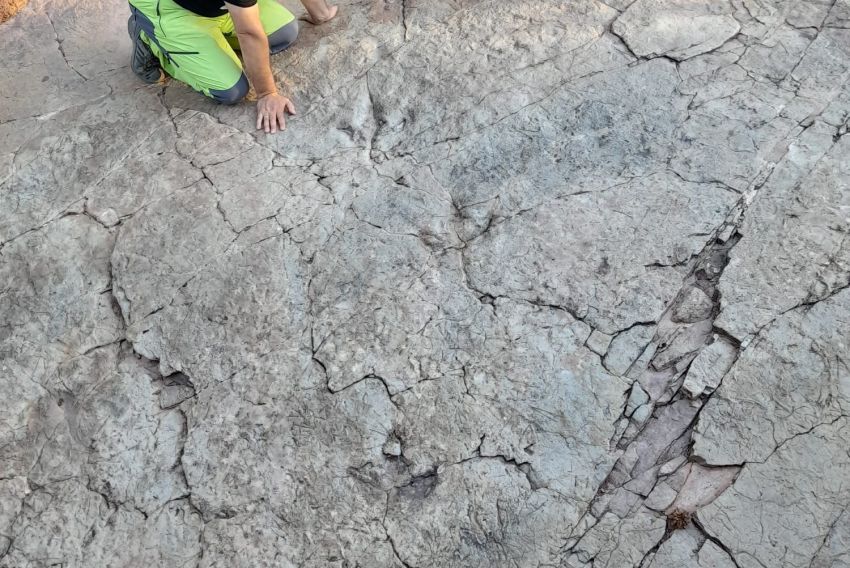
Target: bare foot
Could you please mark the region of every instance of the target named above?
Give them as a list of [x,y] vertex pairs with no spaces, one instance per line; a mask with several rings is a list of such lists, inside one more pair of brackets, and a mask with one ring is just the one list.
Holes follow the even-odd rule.
[[320,12],[310,13],[302,19],[314,25],[319,25],[331,20],[337,15],[338,10],[338,6],[329,6]]

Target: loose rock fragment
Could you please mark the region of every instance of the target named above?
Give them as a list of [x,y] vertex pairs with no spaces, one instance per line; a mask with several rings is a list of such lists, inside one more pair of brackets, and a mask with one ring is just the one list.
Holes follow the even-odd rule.
[[694,286],[689,289],[687,293],[675,309],[672,318],[674,322],[691,323],[706,319],[711,316],[714,305],[712,301],[701,288]]
[[651,340],[655,332],[655,327],[651,325],[637,325],[620,333],[614,337],[604,358],[604,365],[612,372],[619,375],[624,375],[630,367],[639,357]]
[[638,383],[634,383],[631,390],[626,406],[625,415],[629,417],[640,407],[649,402],[649,396],[641,387]]
[[741,468],[735,466],[725,467],[707,468],[695,463],[688,468],[687,476],[674,503],[669,508],[670,515],[677,511],[690,514],[695,513],[701,508],[710,503],[730,487],[739,473]]
[[605,356],[610,345],[613,339],[613,337],[598,330],[594,330],[589,337],[587,341],[587,346],[593,351],[601,356]]
[[641,57],[652,57],[665,56],[678,60],[684,60],[715,49],[738,33],[740,26],[731,13],[731,4],[725,1],[720,2],[709,0],[637,0],[614,22],[613,31],[624,39],[634,53]]
[[713,342],[700,351],[691,364],[682,387],[691,398],[697,398],[705,394],[709,394],[715,390],[734,363],[738,356],[738,348],[725,340],[715,336]]

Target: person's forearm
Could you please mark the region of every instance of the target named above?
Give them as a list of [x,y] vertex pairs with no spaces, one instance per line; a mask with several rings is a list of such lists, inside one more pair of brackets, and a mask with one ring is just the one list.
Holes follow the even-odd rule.
[[256,92],[258,98],[277,92],[274,77],[271,71],[268,39],[265,35],[251,34],[239,34],[238,38],[243,57],[246,72]]
[[317,23],[323,22],[329,20],[331,16],[331,12],[330,8],[325,0],[301,0],[302,4],[307,11],[313,21]]

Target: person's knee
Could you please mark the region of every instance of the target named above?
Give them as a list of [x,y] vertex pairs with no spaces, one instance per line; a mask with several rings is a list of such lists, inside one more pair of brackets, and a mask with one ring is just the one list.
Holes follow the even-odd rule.
[[295,41],[298,35],[299,29],[297,20],[293,20],[272,33],[268,37],[269,44],[271,53],[274,54],[284,50],[291,46]]
[[249,88],[249,84],[247,78],[243,72],[235,85],[227,89],[219,90],[209,89],[210,97],[221,104],[230,105],[236,104],[240,101],[248,94]]

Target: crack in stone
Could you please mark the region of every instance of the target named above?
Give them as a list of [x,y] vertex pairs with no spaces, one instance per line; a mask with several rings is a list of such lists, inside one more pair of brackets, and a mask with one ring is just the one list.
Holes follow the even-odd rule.
[[[720,180],[713,181],[697,180],[688,183],[699,184],[699,189],[711,185],[715,185],[727,191],[739,194],[739,198],[722,225],[710,234],[705,234],[704,230],[697,234],[688,235],[689,239],[697,238],[701,239],[706,238],[705,244],[699,253],[691,254],[687,259],[668,262],[655,261],[647,264],[643,267],[648,270],[654,270],[676,268],[682,270],[677,272],[688,273],[677,296],[666,308],[656,321],[644,321],[636,322],[631,326],[610,334],[615,338],[635,326],[660,326],[670,324],[665,318],[669,311],[678,308],[677,303],[689,289],[699,288],[708,294],[712,302],[711,322],[706,331],[700,332],[709,335],[715,335],[724,342],[729,344],[739,355],[745,349],[738,340],[723,330],[716,327],[714,321],[720,309],[719,300],[719,293],[716,293],[716,285],[722,275],[722,271],[729,257],[729,253],[741,238],[740,230],[742,229],[744,217],[750,205],[756,197],[760,190],[771,176],[776,165],[782,161],[788,155],[789,149],[785,148],[784,154],[777,160],[762,167],[752,180],[746,180],[743,175],[735,178],[731,183],[736,183],[741,180],[742,186],[747,188],[743,191],[735,188]],[[685,397],[681,381],[690,371],[693,360],[706,346],[704,342],[698,349],[684,349],[678,354],[672,354],[671,347],[680,335],[676,335],[685,325],[676,328],[675,333],[668,330],[661,330],[648,346],[644,348],[644,352],[622,375],[632,380],[632,384],[627,394],[638,393],[638,389],[642,389],[640,381],[640,374],[650,368],[652,372],[664,375],[669,384],[666,384],[664,393],[660,395],[652,392],[652,400],[650,404],[653,409],[649,420],[660,419],[662,411],[673,407]],[[388,114],[382,105],[386,104],[385,94],[378,91],[375,85],[378,73],[369,73],[381,62],[391,61],[391,57],[395,54],[397,50],[393,51],[388,55],[384,54],[382,49],[375,62],[363,73],[336,90],[322,101],[331,100],[339,90],[346,88],[362,79],[366,89],[370,107],[366,113],[371,112],[373,124],[371,133],[366,126],[366,131],[369,135],[368,143],[358,140],[356,151],[361,153],[352,159],[360,166],[371,167],[375,174],[392,182],[392,189],[402,191],[404,187],[409,189],[417,184],[402,176],[390,175],[383,172],[393,172],[394,164],[384,164],[390,158],[398,157],[409,158],[418,165],[430,168],[432,164],[420,164],[414,154],[417,150],[407,154],[401,152],[397,156],[393,155],[393,151],[398,149],[398,145],[386,153],[379,149],[380,145],[388,140],[387,123]],[[545,207],[555,199],[566,199],[580,193],[574,193],[554,197],[535,204],[530,208],[524,208],[507,216],[490,215],[483,224],[483,230],[477,225],[475,229],[476,234],[470,238],[464,232],[465,240],[458,237],[458,241],[464,244],[437,249],[433,244],[429,245],[432,254],[448,254],[448,251],[457,251],[461,261],[459,270],[462,274],[463,284],[457,287],[462,291],[464,287],[475,295],[481,304],[481,310],[486,310],[488,305],[495,312],[499,299],[508,299],[512,301],[533,306],[542,310],[555,310],[567,313],[576,321],[583,321],[587,318],[590,308],[577,307],[566,302],[562,305],[550,303],[541,296],[530,296],[535,299],[518,299],[505,295],[496,295],[491,291],[487,291],[487,283],[477,282],[471,278],[470,269],[471,264],[469,243],[479,238],[485,238],[488,233],[508,220],[521,216],[538,207]],[[295,164],[291,167],[302,168],[305,172],[316,176],[315,182],[326,189],[334,198],[334,206],[338,206],[340,210],[350,211],[352,217],[362,224],[373,227],[393,237],[412,236],[418,238],[428,246],[428,241],[419,234],[401,231],[396,232],[386,228],[384,221],[375,221],[370,216],[362,214],[362,210],[352,206],[346,208],[345,204],[336,202],[337,196],[333,195],[335,187],[342,184],[337,184],[335,180],[343,175],[335,169],[335,165],[329,158],[341,156],[344,152],[335,153],[334,157],[330,154],[313,159],[305,159],[303,164],[297,160],[285,159],[280,153],[273,148],[265,145],[255,134],[249,133],[257,146],[265,148],[274,153],[272,168],[285,161],[288,168],[290,163]],[[696,89],[697,93],[693,93],[690,99],[689,111],[694,111],[693,115],[689,114],[686,120],[704,113],[699,110],[708,102],[720,105],[727,105],[732,104],[732,97],[740,95],[758,99],[756,104],[770,106],[772,102],[768,96],[764,95],[764,88],[770,85],[774,85],[783,91],[783,96],[788,93],[797,95],[796,91],[803,92],[799,84],[795,84],[792,75],[801,70],[804,60],[815,50],[812,46],[817,38],[816,33],[788,76],[780,81],[784,81],[788,84],[779,85],[770,78],[761,77],[757,70],[746,70],[746,76],[755,83],[742,90],[736,89],[734,93],[710,99],[697,99],[697,95],[700,89]],[[314,367],[315,373],[324,373],[325,386],[330,393],[338,394],[362,382],[372,380],[380,382],[391,404],[397,404],[393,399],[399,393],[391,394],[389,383],[391,381],[374,374],[368,374],[341,388],[335,390],[331,387],[332,382],[325,364],[322,360],[321,350],[328,337],[322,338],[317,337],[314,329],[317,307],[325,304],[315,302],[325,302],[324,298],[316,297],[320,294],[311,288],[312,280],[307,283],[307,295],[306,326],[309,327],[311,356],[313,361],[307,367]],[[214,185],[204,169],[217,164],[211,163],[201,168],[187,156],[181,155],[177,151],[175,142],[175,151],[180,159],[186,162],[192,167],[196,168],[202,179],[206,179],[212,189],[220,197],[215,202],[217,213],[223,221],[237,237],[260,222],[275,222],[286,235],[287,230],[280,214],[285,211],[281,208],[257,222],[239,230],[234,225],[234,221],[227,216],[228,210],[233,216],[235,209],[231,209],[228,201],[222,201],[221,197],[227,191],[221,191]],[[189,433],[189,419],[187,415],[187,407],[181,406],[184,401],[180,401],[175,405],[167,407],[176,410],[182,417],[183,425],[180,436],[179,453],[173,467],[173,472],[178,472],[186,486],[188,493],[175,498],[168,502],[185,500],[186,507],[192,509],[204,523],[208,522],[203,513],[193,501],[192,489],[183,466],[186,439]],[[387,546],[392,549],[394,559],[401,565],[412,567],[418,551],[414,548],[408,548],[408,541],[399,539],[397,529],[388,524],[387,517],[389,511],[391,492],[399,487],[404,487],[404,485],[396,486],[392,489],[386,491],[386,504],[382,521],[383,530],[386,534]],[[12,238],[0,245],[0,250],[14,240],[25,234],[42,229],[54,221],[72,215],[85,215],[90,217],[118,239],[123,231],[122,222],[147,206],[146,204],[130,215],[121,218],[117,224],[110,224],[97,219],[92,213],[87,199],[76,201],[70,205],[68,209],[82,208],[82,210],[64,211],[53,218],[38,226]],[[511,458],[508,453],[495,453],[491,455],[481,455],[481,443],[473,455],[454,463],[444,463],[440,466],[448,467],[469,461],[482,460],[490,460],[515,468],[525,476],[532,490],[537,490],[542,488],[535,479],[536,473],[531,466],[531,464],[515,457]],[[681,79],[687,68],[676,60],[667,56],[641,58],[635,55],[625,40],[610,30],[607,30],[593,39],[589,44],[597,41],[601,38],[611,36],[611,41],[616,42],[616,46],[613,50],[630,56],[629,66],[636,66],[655,58],[667,59],[674,65],[679,73],[680,82],[677,89],[684,89],[686,83]],[[702,406],[683,428],[681,432],[677,430],[670,435],[678,434],[661,450],[661,455],[666,456],[671,453],[680,452],[682,447],[687,445],[685,441],[690,437],[693,426],[700,416],[701,410],[707,402],[717,392],[717,388],[712,392],[708,392],[700,397],[698,401]],[[463,204],[463,199],[460,190],[454,191],[455,196],[446,190],[447,198],[447,203],[450,202],[454,216],[451,223],[451,227],[446,231],[453,231],[457,234],[462,225],[474,219],[465,219],[466,210],[473,206],[485,203],[490,200],[475,203]],[[850,274],[846,282],[842,280],[838,285],[832,286],[830,290],[821,294],[811,294],[803,301],[785,311],[767,325],[771,325],[777,318],[793,310],[804,310],[833,297],[846,289],[850,284]],[[830,99],[817,110],[817,114],[803,121],[794,129],[787,133],[786,141],[798,139],[801,133],[817,119],[826,113],[827,109],[839,95],[844,87],[844,81],[836,80],[838,85],[827,98]],[[498,120],[470,131],[456,134],[436,136],[441,139],[433,145],[446,145],[447,150],[455,149],[459,145],[452,144],[485,128],[498,128],[502,120],[515,115],[531,105],[536,104],[544,99],[533,102],[511,114]],[[612,437],[612,446],[619,444],[623,447],[613,450],[618,452],[627,450],[648,428],[649,421],[627,432],[623,431]],[[124,293],[121,289],[121,282],[116,282],[110,265],[110,283],[99,293],[111,295],[114,301],[122,305],[131,306],[129,299],[123,297]],[[467,381],[469,370],[465,362],[460,369],[455,369],[439,377],[423,379],[400,392],[408,391],[419,382],[431,380],[439,380],[445,377],[455,376],[452,374],[458,371],[463,382],[462,388],[469,397],[475,398],[470,392]],[[401,23],[404,30],[404,42],[417,40],[419,34],[412,34],[417,37],[411,38],[408,29],[412,22],[408,20],[410,7],[406,4],[406,0],[402,0],[401,5],[402,12]],[[180,135],[177,121],[181,115],[174,113],[166,104],[164,87],[160,94],[160,101],[167,114],[175,135],[179,141]],[[760,45],[766,45],[762,41],[739,34],[729,41],[741,42],[741,53],[745,52],[745,48]],[[439,482],[437,469],[427,474],[410,479],[409,484],[426,484]],[[668,530],[662,538],[651,547],[648,551],[644,551],[643,557],[639,561],[639,565],[645,565],[654,552],[656,552],[671,534]],[[709,258],[718,256],[724,257],[724,265],[718,274],[712,272],[708,275],[708,270],[705,266]],[[666,167],[671,176],[675,176],[682,181],[688,181],[687,177],[696,177],[688,173],[687,169],[680,168],[681,172],[675,169],[669,164],[659,164],[659,168]],[[625,428],[637,423],[633,410],[627,412],[625,400],[622,411],[616,418],[616,423],[622,421],[630,423]],[[128,150],[124,157],[118,160],[108,172],[101,176],[97,183],[101,183],[111,172],[125,167],[125,162],[130,152],[137,150],[138,145]],[[590,527],[596,526],[598,519],[594,519],[583,526],[577,525],[570,529],[570,538],[579,534],[585,534]],[[99,494],[110,509],[114,509],[125,504],[115,502],[112,495],[107,491],[103,492],[94,491]],[[85,351],[82,355],[89,355],[95,351],[127,340],[123,338],[118,340],[93,346]],[[532,69],[538,67],[545,70],[542,66],[564,54],[558,54],[552,57],[547,57],[521,69]],[[477,98],[477,105],[483,105],[491,104],[488,99],[495,93],[484,93],[476,92],[473,101]],[[58,48],[69,68],[73,69],[64,52],[62,44],[64,38],[60,41],[58,32],[51,22]],[[166,301],[159,307],[141,318],[144,319],[159,313],[166,307],[174,303],[173,296],[170,302]],[[847,133],[847,124],[836,126],[835,143]],[[623,483],[613,480],[612,475],[614,468],[612,468],[606,481],[601,485],[613,487],[618,485],[622,488]],[[729,554],[731,561],[735,563],[734,558],[726,547],[705,533],[706,542],[711,541]],[[246,132],[239,128],[222,123],[220,119],[213,115],[205,115],[210,117],[212,122],[228,128],[234,128],[241,132]],[[817,29],[825,28],[830,15],[834,12],[835,2]],[[127,313],[122,312],[121,317],[125,331],[129,321],[130,311],[128,308]],[[184,284],[188,284],[210,265],[205,265],[189,278]],[[616,2],[617,10],[620,14],[628,7],[627,2]],[[774,119],[760,121],[752,127],[769,126]],[[556,87],[554,92],[569,85],[570,81],[579,80],[571,77],[567,81]],[[624,491],[643,497],[641,492],[632,488],[623,488]],[[235,248],[236,238],[231,242],[223,254],[227,254]],[[602,556],[592,555],[589,560],[602,564]],[[204,541],[202,529],[201,536],[202,543],[201,554],[203,555],[204,549],[211,544]],[[588,506],[586,515],[591,516],[595,498]],[[818,427],[828,423],[823,423],[813,427],[807,432],[797,434],[797,436],[808,434]],[[419,330],[419,334],[433,323],[430,319]],[[821,543],[819,550],[827,543],[829,536],[829,530]],[[252,397],[246,396],[245,400],[251,404],[264,404],[264,402],[255,402],[251,400]],[[602,366],[607,368],[603,354],[596,353],[600,358]],[[694,525],[701,531],[705,532],[699,523],[698,519],[694,519]],[[616,535],[620,539],[631,538],[624,532]],[[705,177],[723,177],[713,172],[709,172]],[[689,454],[689,450],[685,449],[682,457],[693,459]],[[832,522],[832,529],[842,516],[839,514]],[[282,520],[287,522],[282,513],[276,511],[276,516]],[[330,235],[338,234],[339,227],[334,226]],[[657,485],[662,476],[658,475],[654,481],[653,489]],[[752,7],[745,2],[741,7],[749,11]],[[721,46],[706,53],[711,53],[728,47]],[[394,34],[398,36],[398,22],[394,22],[395,29]],[[403,453],[397,459],[404,461],[408,459]],[[439,159],[451,159],[451,153],[443,158],[436,158],[432,163]],[[169,377],[163,377],[161,372],[158,380],[166,381]],[[377,542],[381,537],[379,528],[374,532],[378,537]],[[368,164],[362,153],[364,149],[368,155]],[[773,451],[777,451],[786,440],[779,443]],[[363,230],[364,227],[351,223],[357,227],[353,230]],[[735,126],[739,124],[750,124],[745,120],[740,120]],[[410,441],[399,438],[399,443],[403,442],[407,445]],[[701,270],[706,271],[706,275],[701,276],[697,274]],[[728,117],[729,122],[739,120],[735,117]],[[429,129],[424,129],[419,134],[411,134],[414,138]],[[0,558],[4,557],[11,545],[1,554]],[[87,80],[82,74],[74,70],[82,79]],[[210,262],[222,258],[216,255]],[[506,76],[519,70],[507,71]],[[8,291],[2,290],[0,296],[4,296]],[[499,525],[501,528],[503,519],[499,517]],[[313,258],[306,259],[308,264],[312,262]],[[787,25],[794,27],[794,24],[786,21]],[[503,198],[497,196],[491,200],[498,200]],[[304,257],[304,252],[299,248],[299,253]],[[142,515],[148,515],[144,511],[138,510]],[[197,390],[192,398],[197,398],[198,392]],[[419,10],[421,6],[415,5],[414,9]],[[615,408],[612,416],[617,414],[617,408]],[[600,72],[611,72],[610,68]],[[726,376],[720,378],[721,385]],[[402,560],[402,553],[408,561]],[[363,96],[357,102],[363,102]],[[740,66],[737,62],[731,65]],[[618,58],[626,59],[618,54]],[[680,92],[684,98],[688,96]],[[381,513],[377,513],[374,517],[378,517]],[[740,19],[745,19],[745,16],[740,16]],[[836,122],[831,117],[827,119]],[[309,165],[303,165],[309,160]],[[475,12],[470,8],[469,13]],[[835,419],[840,420],[844,415]],[[776,110],[778,117],[780,110]],[[749,154],[742,153],[742,157]],[[311,275],[315,270],[311,268]],[[390,434],[397,436],[397,432]],[[407,72],[405,69],[398,72]],[[275,235],[267,238],[276,238]],[[655,467],[661,464],[656,462]],[[344,197],[339,199],[344,202]],[[708,338],[703,338],[706,343]],[[464,452],[469,452],[467,447]],[[501,514],[501,509],[496,512]],[[417,43],[415,47],[421,47]],[[477,77],[477,74],[469,74]],[[359,91],[358,96],[363,95]],[[330,127],[331,131],[336,127]],[[190,384],[192,380],[187,378]],[[411,450],[408,446],[405,450]],[[565,545],[565,549],[571,549]],[[738,54],[739,60],[742,55]],[[432,175],[435,170],[431,169]],[[780,23],[775,26],[784,25]],[[230,159],[241,159],[238,157]],[[490,5],[484,8],[489,9]],[[435,175],[435,180],[439,177]],[[456,274],[452,277],[460,276]],[[322,293],[327,293],[323,289]],[[419,328],[417,324],[414,328]],[[118,302],[119,297],[122,301]],[[591,363],[596,364],[595,360]],[[674,258],[682,258],[678,256]],[[235,376],[235,372],[231,377]],[[621,526],[618,530],[622,530]],[[395,539],[391,535],[395,535]]]
[[404,30],[404,41],[408,41],[408,33],[407,10],[407,0],[401,0],[401,5],[402,23]]
[[60,38],[52,18],[48,10],[44,10],[44,14],[50,24],[53,31],[58,50],[62,57],[67,67],[77,75],[84,81],[89,81],[79,70],[72,66],[64,50],[63,45],[64,40]]
[[717,538],[709,533],[696,516],[693,520],[694,525],[706,539],[706,540],[711,542],[717,546],[725,553],[736,568],[741,568],[732,552],[730,548]]
[[[696,258],[689,273],[684,279],[682,288],[668,307],[658,321],[663,322],[671,317],[671,312],[689,288],[699,285],[714,291],[729,258],[729,252],[741,239],[736,229],[742,221],[742,216],[733,212],[715,232],[715,236],[710,239]],[[591,514],[595,504],[602,496],[624,489],[625,482],[615,481],[613,477],[618,470],[623,458],[619,459],[613,466],[576,526],[582,526],[587,516],[598,520],[602,515]],[[643,432],[649,432],[648,427],[655,420],[660,420],[659,410],[682,399],[681,393],[677,392],[668,402],[661,404],[650,402],[655,408],[652,415],[629,439],[622,437],[617,444],[626,455],[629,445],[639,443]],[[700,401],[700,408],[680,434],[657,452],[666,461],[670,460],[669,453],[680,441],[689,438],[699,416],[699,412],[711,397],[713,393]],[[568,555],[580,541],[580,536],[572,531],[566,538],[561,554]],[[671,536],[668,528],[660,541],[644,554],[641,564]],[[713,293],[714,308],[710,317],[713,322],[719,312],[719,293]],[[725,233],[729,222],[734,229],[730,238],[724,242],[719,236]],[[664,351],[662,347],[645,365],[647,369],[651,367],[655,358]],[[644,472],[628,471],[630,481]],[[640,361],[639,357],[625,375],[634,376],[634,366]],[[670,380],[674,380],[678,376],[684,376],[689,371],[687,366],[681,374],[675,373]],[[627,420],[626,407],[624,406],[619,420]],[[596,521],[585,525],[585,533],[595,526]],[[687,356],[692,360],[697,356],[698,350]],[[702,348],[708,343],[708,337],[703,337]],[[657,333],[654,342],[659,341]],[[638,384],[639,376],[634,385]]]

